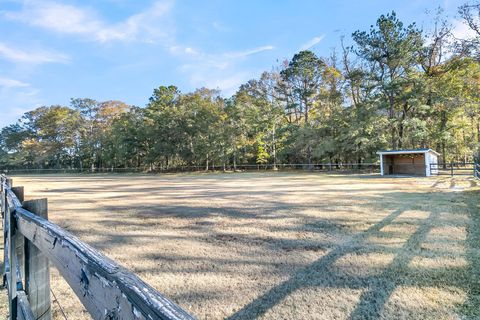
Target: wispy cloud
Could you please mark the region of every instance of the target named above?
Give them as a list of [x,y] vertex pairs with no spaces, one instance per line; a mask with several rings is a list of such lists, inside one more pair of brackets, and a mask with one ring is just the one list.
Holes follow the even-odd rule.
[[243,51],[233,52],[228,53],[225,55],[234,58],[238,58],[245,57],[263,52],[273,50],[275,49],[275,47],[271,45],[266,45],[268,46],[263,46]]
[[0,103],[2,116],[0,118],[0,128],[7,125],[14,123],[27,111],[42,104],[42,101],[39,96],[40,91],[29,84],[15,79],[0,77]]
[[452,26],[452,35],[457,39],[471,39],[476,37],[476,33],[464,22],[460,20],[455,19],[451,22]]
[[162,20],[170,11],[173,5],[173,0],[156,1],[151,7],[144,11],[133,15],[122,21],[114,23],[109,23],[100,17],[96,11],[90,8],[77,6],[50,1],[25,1],[21,10],[4,12],[3,16],[8,19],[22,22],[32,26],[39,27],[57,33],[63,34],[78,35],[85,39],[99,42],[120,41],[129,41],[138,40],[148,42],[153,42],[161,38],[165,37],[170,30],[166,30],[164,21]]
[[41,50],[29,51],[22,50],[8,45],[4,43],[0,42],[0,58],[15,62],[30,63],[34,64],[53,63],[68,63],[70,60],[68,56],[59,53]]
[[312,49],[311,48],[314,46],[319,43],[324,39],[325,35],[321,35],[313,38],[301,45],[299,49],[300,51]]
[[188,47],[183,49],[181,46],[173,46],[170,51],[171,53],[181,57],[185,63],[178,69],[189,78],[190,84],[194,87],[206,87],[220,89],[224,94],[229,95],[234,93],[241,84],[256,76],[256,71],[242,66],[242,62],[247,61],[251,56],[275,49],[273,45],[266,45],[249,49],[219,53],[206,53],[199,50]]
[[193,72],[190,76],[190,80],[192,84],[196,87],[204,87],[216,89],[220,89],[224,95],[228,96],[234,94],[241,84],[251,79],[253,77],[252,72],[231,70],[229,73],[222,73],[214,72],[209,76],[202,72]]
[[0,88],[8,88],[6,89],[21,87],[28,87],[29,85],[29,84],[18,80],[7,78],[0,77]]

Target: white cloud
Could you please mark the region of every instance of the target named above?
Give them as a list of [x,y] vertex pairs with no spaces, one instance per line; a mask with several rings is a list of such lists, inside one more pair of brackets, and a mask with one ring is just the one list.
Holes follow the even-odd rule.
[[198,55],[199,53],[198,51],[192,48],[188,47],[187,48],[186,47],[184,51],[186,54],[193,55]]
[[455,19],[452,23],[452,35],[457,39],[471,39],[477,36],[476,35],[476,34],[464,21]]
[[251,72],[243,71],[238,72],[233,70],[227,73],[219,73],[214,71],[209,74],[204,72],[200,69],[195,71],[190,74],[190,80],[191,84],[195,87],[205,87],[215,89],[220,89],[224,95],[229,96],[234,94],[238,90],[239,86],[252,78],[253,76]]
[[266,51],[274,50],[275,48],[274,46],[268,45],[267,46],[263,46],[247,50],[243,51],[227,53],[226,55],[234,58],[245,57],[259,53]]
[[30,84],[17,80],[8,78],[4,78],[0,77],[0,88],[4,88],[11,89],[9,88],[28,87],[29,85]]
[[71,60],[66,55],[58,53],[46,51],[39,50],[31,51],[26,51],[16,48],[11,47],[4,43],[0,43],[0,58],[16,62],[29,63],[35,64],[50,63],[67,63]]
[[325,36],[323,35],[319,35],[321,36],[317,36],[311,39],[305,43],[301,45],[299,49],[300,51],[312,49],[311,48],[314,46],[319,43],[323,40]]
[[0,78],[0,128],[14,123],[26,112],[43,104],[43,102],[39,96],[40,91],[29,84],[14,79],[4,78]]
[[255,71],[239,65],[250,57],[250,56],[275,49],[271,44],[250,49],[212,54],[202,52],[199,50],[188,47],[182,49],[182,46],[174,46],[170,48],[170,53],[184,60],[184,64],[180,66],[179,70],[188,77],[191,86],[196,87],[207,87],[221,90],[226,95],[230,95],[234,93],[240,85],[257,75]]
[[228,32],[232,30],[229,28],[221,22],[219,21],[215,21],[212,23],[212,27],[215,31],[222,32]]
[[130,16],[126,20],[115,23],[109,23],[103,20],[93,9],[49,1],[40,1],[26,1],[21,11],[14,11],[4,12],[3,16],[8,19],[13,20],[20,21],[29,25],[42,28],[56,33],[76,35],[82,36],[82,38],[99,42],[120,41],[131,41],[136,40],[148,42],[153,42],[161,38],[166,37],[171,30],[166,27],[166,22],[163,20],[170,11],[173,5],[173,0],[156,1],[153,5],[146,10],[137,14]]

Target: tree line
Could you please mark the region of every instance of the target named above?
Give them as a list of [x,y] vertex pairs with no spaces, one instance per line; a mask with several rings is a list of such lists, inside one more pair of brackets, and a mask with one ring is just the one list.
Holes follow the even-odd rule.
[[317,163],[364,163],[377,161],[375,153],[378,149],[433,148],[440,152],[445,161],[468,161],[477,153],[480,143],[480,55],[479,51],[480,31],[480,3],[461,6],[458,13],[476,36],[468,39],[455,39],[450,25],[443,20],[441,13],[436,14],[431,30],[421,30],[414,24],[404,25],[394,12],[380,16],[370,30],[353,32],[349,46],[341,38],[341,52],[332,52],[329,57],[320,57],[308,50],[299,52],[290,59],[242,85],[232,97],[223,98],[217,90],[202,88],[190,93],[182,93],[176,86],[161,86],[154,91],[145,107],[130,106],[120,101],[101,102],[86,98],[72,99],[69,106],[54,105],[40,107],[24,114],[18,122],[2,129],[0,135],[0,168],[140,168],[144,170],[162,170],[181,166],[218,167],[234,167],[240,164]]

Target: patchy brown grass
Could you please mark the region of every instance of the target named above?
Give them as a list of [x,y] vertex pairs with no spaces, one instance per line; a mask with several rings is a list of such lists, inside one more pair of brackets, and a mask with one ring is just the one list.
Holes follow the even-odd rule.
[[[14,177],[14,185],[25,185],[27,198],[49,197],[50,219],[125,266],[200,319],[480,319],[480,244],[479,189],[472,179],[428,178],[385,178],[370,176],[335,176],[301,173],[243,173],[239,174],[134,175],[38,176]],[[70,319],[89,319],[64,281],[53,271],[52,288]],[[57,305],[53,304],[56,318],[62,319]]]

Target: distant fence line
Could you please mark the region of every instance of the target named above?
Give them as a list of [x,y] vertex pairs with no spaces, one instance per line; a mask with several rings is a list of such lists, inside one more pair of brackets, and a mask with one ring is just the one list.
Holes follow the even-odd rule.
[[[293,164],[290,163],[286,164],[239,164],[235,166],[231,165],[212,165],[207,168],[204,166],[180,166],[169,168],[159,168],[153,169],[131,167],[133,168],[99,168],[89,169],[69,168],[27,169],[0,169],[0,173],[9,174],[82,174],[115,173],[170,173],[193,172],[200,172],[235,171],[239,172],[258,171],[304,171],[345,174],[366,173],[380,173],[380,164],[376,163],[312,163],[314,164],[303,163]],[[480,165],[478,161],[473,162],[464,162],[434,163],[429,165],[432,175],[445,176],[474,176],[480,179]],[[409,164],[398,164],[399,167],[406,166],[424,166]]]
[[8,291],[9,313],[9,320],[25,319],[30,320],[52,320],[49,262],[54,265],[78,297],[93,319],[151,320],[155,319],[170,320],[193,320],[192,316],[135,275],[108,258],[57,225],[48,221],[47,199],[24,201],[24,187],[12,187],[12,179],[0,174],[0,188],[1,208],[4,237],[4,283]]
[[227,171],[262,171],[275,170],[282,171],[297,170],[312,171],[335,172],[361,172],[370,173],[379,172],[381,165],[374,163],[317,163],[309,164],[303,163],[293,164],[290,163],[286,164],[249,164],[225,165],[210,165],[207,170],[206,166],[179,166],[168,168],[158,168],[152,169],[141,167],[139,168],[135,167],[125,168],[121,167],[115,168],[95,168],[91,169],[69,168],[48,168],[44,169],[40,168],[24,168],[4,169],[0,171],[7,174],[27,174],[70,173],[74,174],[103,173],[164,173],[187,172]]

